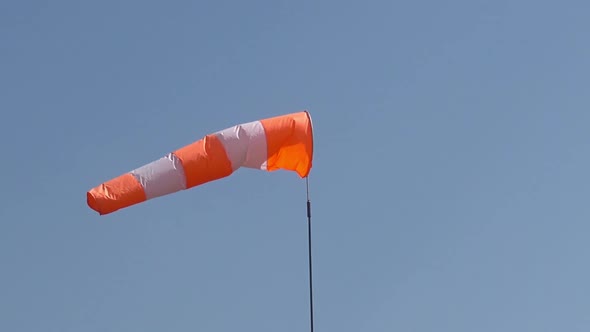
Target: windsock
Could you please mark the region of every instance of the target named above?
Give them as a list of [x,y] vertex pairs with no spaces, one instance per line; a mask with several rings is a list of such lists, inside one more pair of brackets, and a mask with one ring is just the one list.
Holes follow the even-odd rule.
[[87,192],[87,203],[90,208],[103,215],[158,197],[204,184],[230,175],[241,167],[270,171],[282,169],[295,172],[302,178],[307,177],[312,166],[313,152],[313,139],[311,118],[307,110],[237,125],[205,136],[201,139],[172,152],[157,160],[103,183]]

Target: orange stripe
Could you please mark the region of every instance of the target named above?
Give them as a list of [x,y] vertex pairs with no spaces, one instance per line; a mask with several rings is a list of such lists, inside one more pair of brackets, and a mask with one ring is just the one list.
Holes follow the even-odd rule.
[[186,176],[187,189],[204,183],[228,176],[232,173],[231,163],[227,156],[221,141],[215,135],[211,134],[206,136],[202,139],[186,146],[173,153],[181,160]]
[[146,198],[143,188],[133,175],[127,173],[100,185],[87,192],[87,202],[90,207],[102,215],[107,214],[126,207],[143,202]]
[[302,177],[307,177],[312,166],[313,148],[313,137],[310,117],[307,112],[300,112],[262,120],[260,120],[265,130],[266,135],[268,155],[267,166],[267,171],[272,171],[280,169],[295,171]]

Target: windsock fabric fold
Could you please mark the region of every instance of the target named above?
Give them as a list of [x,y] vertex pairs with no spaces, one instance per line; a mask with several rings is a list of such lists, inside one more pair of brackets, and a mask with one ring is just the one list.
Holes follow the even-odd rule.
[[208,135],[199,140],[170,153],[159,159],[103,183],[87,192],[87,203],[90,208],[103,215],[161,196],[198,186],[208,182],[227,177],[241,167],[270,171],[281,170],[293,171],[303,178],[307,177],[312,167],[313,151],[313,138],[311,118],[307,110],[237,125]]

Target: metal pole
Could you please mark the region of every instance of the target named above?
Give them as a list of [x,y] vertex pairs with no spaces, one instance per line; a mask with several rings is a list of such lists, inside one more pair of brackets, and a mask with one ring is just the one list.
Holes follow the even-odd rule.
[[308,249],[309,271],[309,286],[310,308],[310,316],[311,332],[315,331],[314,330],[313,307],[313,294],[312,271],[312,257],[311,224],[311,204],[309,194],[309,181],[307,177],[306,178],[307,203],[308,232]]

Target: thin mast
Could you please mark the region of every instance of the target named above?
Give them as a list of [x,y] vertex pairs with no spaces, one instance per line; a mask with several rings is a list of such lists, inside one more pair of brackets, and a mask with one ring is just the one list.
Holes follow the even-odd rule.
[[307,205],[308,232],[308,249],[309,271],[309,287],[310,309],[310,322],[311,332],[315,331],[314,330],[313,307],[313,286],[312,279],[313,281],[312,274],[312,255],[311,224],[311,205],[309,193],[309,181],[307,176],[306,178]]

